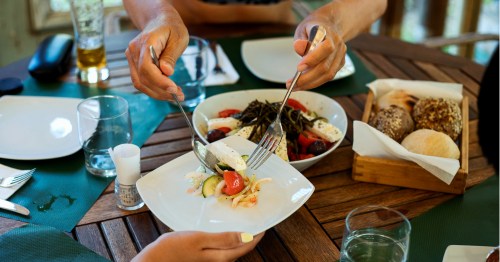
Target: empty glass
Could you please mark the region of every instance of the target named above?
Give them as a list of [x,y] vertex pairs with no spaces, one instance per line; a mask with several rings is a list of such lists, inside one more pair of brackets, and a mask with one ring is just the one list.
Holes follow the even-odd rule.
[[89,97],[80,103],[77,108],[79,138],[83,148],[85,156],[85,165],[87,170],[92,174],[97,176],[108,177],[116,176],[116,169],[108,150],[109,149],[121,144],[132,142],[132,128],[128,104],[124,98],[118,96],[106,95]]

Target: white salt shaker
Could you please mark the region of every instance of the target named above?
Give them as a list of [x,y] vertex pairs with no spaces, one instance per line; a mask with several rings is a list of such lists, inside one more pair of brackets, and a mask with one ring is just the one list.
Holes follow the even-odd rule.
[[115,180],[115,196],[117,200],[117,206],[122,209],[127,210],[135,210],[141,208],[144,204],[144,203],[138,192],[136,185],[136,181],[140,178],[140,148],[133,144],[120,144],[113,149],[111,154],[116,168],[117,176]]

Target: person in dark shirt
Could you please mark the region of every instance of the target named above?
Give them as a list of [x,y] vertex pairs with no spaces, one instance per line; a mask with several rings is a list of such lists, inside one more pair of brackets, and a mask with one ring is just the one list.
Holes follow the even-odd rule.
[[[295,17],[291,8],[293,0],[269,1],[247,1],[227,0],[225,4],[213,3],[207,0],[123,0],[124,5],[134,25],[141,30],[140,34],[129,43],[126,53],[130,68],[131,77],[135,88],[156,99],[165,100],[171,100],[174,93],[182,102],[184,95],[181,88],[169,78],[173,73],[175,63],[185,49],[188,43],[189,36],[186,24],[194,24],[209,23],[213,24],[232,23],[273,23],[296,24]],[[367,28],[384,13],[388,0],[333,0],[315,10],[298,24],[295,33],[294,49],[301,57],[305,52],[309,31],[315,25],[320,25],[326,28],[327,34],[326,39],[310,54],[304,56],[297,66],[297,70],[303,72],[294,90],[305,90],[320,86],[333,78],[337,72],[343,66],[346,49],[345,42]],[[149,53],[150,44],[159,56],[160,70],[152,63]],[[287,82],[287,88],[291,85],[291,78]]]
[[498,45],[491,58],[483,76],[478,97],[478,131],[479,143],[485,156],[498,173],[499,167],[499,109],[500,111],[499,104],[499,52]]

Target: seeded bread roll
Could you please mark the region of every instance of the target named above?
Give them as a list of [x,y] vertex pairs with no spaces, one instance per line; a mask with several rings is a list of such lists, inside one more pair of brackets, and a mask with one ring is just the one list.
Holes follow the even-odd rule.
[[449,158],[455,159],[459,159],[460,156],[460,152],[458,147],[450,137],[444,133],[428,129],[419,129],[407,135],[401,143],[401,145],[411,152],[425,155]]
[[392,105],[388,107],[380,110],[375,114],[375,116],[370,120],[369,124],[385,134],[396,141],[401,142],[408,134],[412,132],[414,128],[414,124],[412,119],[409,113],[404,109],[398,106]]
[[460,134],[462,129],[462,120],[460,107],[454,102],[448,99],[438,98],[427,98],[425,99],[420,99],[415,105],[413,111],[413,118],[417,129],[430,129],[448,134],[452,140],[456,140]]
[[391,105],[395,105],[403,108],[409,112],[411,113],[413,109],[414,106],[418,100],[418,98],[409,94],[403,90],[396,89],[389,92],[382,96],[378,99],[377,104],[379,110],[382,109],[389,107]]

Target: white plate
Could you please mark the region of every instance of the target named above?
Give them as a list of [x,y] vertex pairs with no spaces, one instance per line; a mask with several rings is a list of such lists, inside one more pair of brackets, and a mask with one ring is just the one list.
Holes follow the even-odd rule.
[[443,258],[443,262],[470,262],[485,261],[487,255],[496,247],[482,246],[476,246],[454,245],[449,245],[446,250]]
[[0,158],[20,160],[35,160],[50,159],[69,155],[76,152],[81,148],[78,137],[76,108],[81,99],[49,97],[27,96],[4,96],[0,98]]
[[[230,201],[219,201],[214,197],[205,198],[187,193],[190,184],[185,175],[195,170],[200,165],[192,151],[182,156],[173,160],[154,170],[137,181],[137,188],[142,198],[151,211],[164,223],[175,231],[190,230],[196,230],[208,232],[214,232],[237,231],[257,234],[270,228],[287,218],[306,202],[314,191],[314,186],[300,173],[287,163],[273,154],[255,173],[258,178],[271,177],[272,181],[262,185],[258,198],[258,203],[254,207],[248,208],[240,207],[232,208]],[[242,154],[250,154],[255,144],[243,138],[232,136],[221,140]]]
[[[286,93],[286,89],[256,89],[250,90],[228,92],[213,96],[208,98],[197,106],[193,113],[193,125],[198,136],[206,142],[208,120],[217,117],[219,111],[230,108],[243,110],[247,107],[249,103],[257,99],[260,101],[281,102]],[[326,152],[320,155],[304,160],[292,161],[291,165],[301,172],[335,150],[341,143],[344,138],[347,131],[347,117],[343,107],[333,99],[321,94],[310,91],[299,91],[297,92],[292,92],[290,97],[298,100],[307,108],[317,113],[318,115],[326,118],[328,122],[337,127],[342,133],[342,138],[337,142]]]
[[[281,83],[285,83],[288,79],[292,78],[296,71],[297,65],[302,58],[295,52],[293,45],[294,37],[279,37],[277,38],[273,38],[254,40],[247,40],[242,43],[241,51],[243,60],[247,68],[258,78],[272,82]],[[349,56],[346,53],[344,66],[337,73],[333,80],[341,79],[350,75],[354,74],[355,70],[353,63]]]

